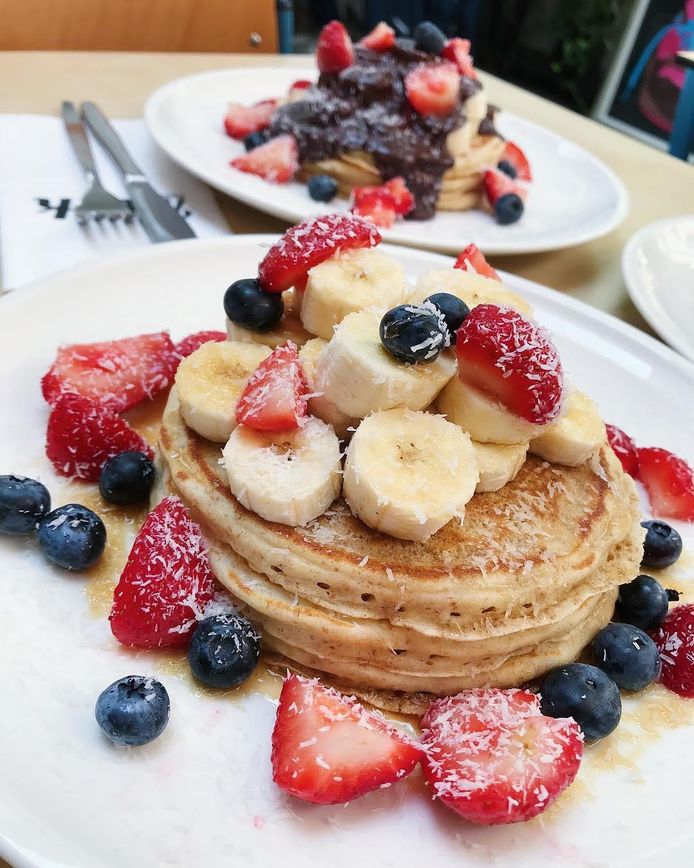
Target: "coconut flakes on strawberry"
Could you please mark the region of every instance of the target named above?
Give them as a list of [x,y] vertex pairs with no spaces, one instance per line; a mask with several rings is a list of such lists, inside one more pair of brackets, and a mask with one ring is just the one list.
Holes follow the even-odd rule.
[[336,804],[348,802],[369,792],[398,782],[411,773],[422,757],[421,748],[384,719],[379,713],[368,711],[354,699],[324,686],[317,680],[290,673],[285,680],[280,697],[272,738],[272,770],[274,782],[285,792],[304,801],[320,804]]
[[481,304],[472,309],[457,332],[456,351],[459,365],[457,374],[463,382],[499,401],[511,412],[534,424],[546,425],[557,417],[561,409],[563,386],[563,371],[557,350],[546,332],[514,310],[490,304]]
[[377,246],[382,238],[374,225],[353,215],[337,213],[314,217],[289,228],[280,239],[267,253],[259,265],[258,279],[265,292],[282,292],[294,286],[304,286],[310,269],[343,250]]
[[250,378],[238,401],[236,408],[236,423],[261,431],[282,431],[294,429],[301,425],[307,413],[307,397],[309,390],[307,380],[296,347],[291,341],[286,344],[278,347],[270,355],[261,362]]
[[484,277],[501,282],[501,279],[496,271],[487,261],[484,255],[473,242],[464,248],[459,255],[456,260],[453,267],[459,269],[476,273]]
[[200,528],[191,518],[180,498],[169,496],[151,511],[138,533],[114,593],[113,604],[109,620],[113,634],[119,642],[125,645],[143,648],[186,647],[196,623],[204,617],[215,598],[216,587]]
[[273,183],[286,183],[292,179],[299,167],[299,156],[297,143],[294,137],[288,134],[277,137],[230,161],[230,165],[242,172],[255,175]]
[[569,718],[553,718],[542,715],[538,696],[519,690],[477,689],[439,700],[432,705],[422,719],[422,739],[426,754],[422,763],[426,780],[439,800],[468,821],[485,825],[506,824],[528,820],[544,811],[573,781],[578,771],[583,753],[583,736],[577,723]]

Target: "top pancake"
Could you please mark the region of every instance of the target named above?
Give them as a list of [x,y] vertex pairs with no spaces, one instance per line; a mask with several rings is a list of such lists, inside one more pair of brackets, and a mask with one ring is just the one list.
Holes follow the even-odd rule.
[[577,468],[559,467],[530,457],[514,481],[499,491],[474,496],[467,506],[463,526],[455,519],[424,543],[397,540],[370,529],[353,516],[340,497],[324,515],[302,528],[270,523],[242,507],[229,490],[219,446],[196,436],[181,420],[175,388],[169,399],[161,428],[160,445],[175,485],[191,510],[220,540],[230,546],[255,569],[286,590],[336,612],[362,618],[379,618],[435,636],[468,637],[501,635],[516,631],[522,622],[550,623],[575,610],[585,598],[615,587],[614,572],[605,568],[617,545],[629,537],[637,541],[623,571],[638,570],[639,510],[635,487],[607,445],[593,461]]

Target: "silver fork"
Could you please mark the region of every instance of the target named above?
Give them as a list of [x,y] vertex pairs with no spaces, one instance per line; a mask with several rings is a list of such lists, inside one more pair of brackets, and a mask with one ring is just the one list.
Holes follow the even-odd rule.
[[133,213],[126,202],[109,193],[103,186],[99,178],[85,127],[73,103],[69,101],[63,101],[61,111],[62,116],[73,150],[83,169],[89,186],[81,202],[73,209],[79,224],[84,225],[90,219],[99,222],[106,219],[114,223],[120,219],[129,224],[133,219]]

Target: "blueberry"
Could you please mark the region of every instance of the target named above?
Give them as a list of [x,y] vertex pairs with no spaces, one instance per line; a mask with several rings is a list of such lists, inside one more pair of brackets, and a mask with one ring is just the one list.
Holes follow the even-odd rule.
[[143,502],[148,499],[155,475],[154,462],[145,454],[138,451],[126,451],[107,460],[102,468],[99,480],[99,488],[102,498],[108,502],[119,505],[127,505]]
[[246,278],[234,282],[226,291],[224,297],[224,307],[226,314],[232,322],[249,329],[260,332],[269,330],[279,323],[284,313],[284,306],[281,293],[267,293],[263,291],[258,281],[252,278]]
[[328,175],[315,175],[308,180],[308,191],[311,198],[316,201],[329,203],[335,196],[337,192],[337,183],[335,179]]
[[132,675],[117,680],[107,687],[98,697],[95,708],[95,716],[98,724],[106,735],[114,744],[122,746],[141,746],[154,740],[162,733],[168,723],[170,707],[170,700],[165,687],[156,679],[144,676]]
[[416,25],[414,32],[415,47],[420,50],[435,55],[440,55],[446,43],[446,36],[437,25],[430,21],[423,21]]
[[679,533],[672,527],[664,522],[656,520],[642,521],[641,526],[647,530],[644,546],[642,565],[651,568],[663,568],[674,564],[681,555],[683,544]]
[[661,666],[659,653],[653,640],[641,629],[632,625],[623,623],[611,623],[601,631],[594,640],[591,647],[596,664],[621,688],[634,691],[643,689],[658,677]]
[[571,717],[579,724],[587,741],[594,741],[609,735],[617,726],[621,717],[621,700],[618,687],[613,680],[597,667],[581,663],[573,663],[551,670],[545,677],[540,688],[542,714],[556,718]]
[[508,225],[516,222],[522,217],[524,210],[524,206],[523,201],[520,196],[514,193],[507,193],[498,199],[495,206],[495,215],[497,223],[504,225]]
[[443,314],[450,336],[451,345],[456,343],[456,333],[471,310],[466,303],[453,294],[442,292],[428,297],[425,301],[431,302]]
[[514,179],[517,177],[517,172],[515,166],[508,160],[503,159],[497,164],[497,168],[511,178]]
[[35,530],[41,518],[49,512],[51,502],[50,495],[46,487],[38,481],[25,477],[10,475],[2,475],[0,479],[0,533],[12,535],[28,534]]
[[387,312],[382,318],[379,331],[382,344],[385,350],[396,359],[409,363],[434,361],[449,342],[450,338],[442,315],[430,306],[430,309],[422,305],[400,305]]
[[263,131],[257,131],[248,135],[243,141],[244,147],[247,152],[252,150],[266,143],[267,139],[267,134]]
[[207,685],[220,688],[230,688],[237,687],[251,675],[257,664],[260,651],[259,637],[249,622],[235,614],[222,614],[203,619],[197,626],[193,634],[189,648],[188,657],[192,672],[197,679]]
[[38,528],[38,542],[46,558],[54,564],[68,570],[83,570],[94,564],[102,554],[106,543],[106,530],[100,517],[91,510],[79,504],[67,504],[54,510],[42,519]]
[[621,620],[645,630],[651,630],[660,625],[667,614],[671,595],[677,592],[669,592],[653,577],[646,575],[639,575],[632,581],[620,586],[616,609]]

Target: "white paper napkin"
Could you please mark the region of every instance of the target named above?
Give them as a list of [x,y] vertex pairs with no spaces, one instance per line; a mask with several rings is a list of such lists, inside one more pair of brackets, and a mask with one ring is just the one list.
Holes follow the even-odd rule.
[[[86,186],[82,170],[72,150],[61,119],[56,117],[29,115],[0,115],[0,271],[2,288],[10,291],[40,277],[87,260],[151,244],[139,224],[94,224],[86,228],[80,227],[70,210],[80,201]],[[150,137],[142,120],[114,120],[114,126],[156,190],[169,197],[174,206],[179,207],[198,237],[210,237],[228,234],[230,230],[208,187],[182,170],[158,149]],[[92,148],[104,187],[120,198],[128,198],[117,172],[93,138]]]

